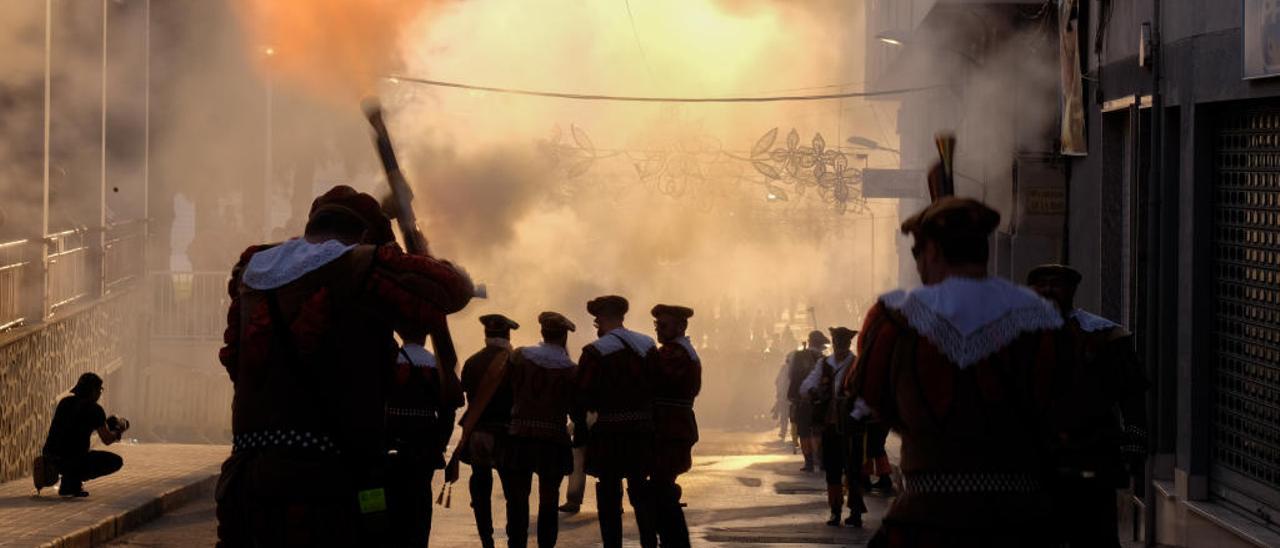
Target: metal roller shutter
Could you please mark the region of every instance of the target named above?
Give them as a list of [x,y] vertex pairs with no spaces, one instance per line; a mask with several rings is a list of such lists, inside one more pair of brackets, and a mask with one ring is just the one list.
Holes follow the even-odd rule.
[[1214,253],[1215,371],[1213,479],[1221,488],[1214,491],[1249,497],[1240,501],[1255,509],[1257,503],[1280,509],[1280,108],[1231,109],[1220,118],[1216,155]]

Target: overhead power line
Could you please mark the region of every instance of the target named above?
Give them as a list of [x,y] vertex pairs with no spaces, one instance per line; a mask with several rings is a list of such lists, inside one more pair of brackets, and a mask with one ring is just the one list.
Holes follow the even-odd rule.
[[754,103],[816,101],[850,98],[896,95],[946,87],[937,85],[877,91],[850,92],[808,95],[752,96],[730,97],[676,97],[587,94],[485,86],[455,82],[435,80],[399,75],[385,77],[392,82],[400,81],[431,86],[509,94],[576,100],[600,101],[668,103]]

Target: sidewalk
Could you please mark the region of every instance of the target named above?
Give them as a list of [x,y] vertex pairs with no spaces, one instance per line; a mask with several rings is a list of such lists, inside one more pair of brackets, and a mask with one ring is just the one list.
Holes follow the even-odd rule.
[[121,455],[125,462],[124,468],[114,475],[86,483],[85,488],[92,496],[81,499],[58,497],[56,487],[46,488],[38,498],[29,477],[0,484],[0,547],[36,546],[45,547],[86,547],[99,545],[195,498],[210,496],[222,461],[230,450],[227,446],[143,444],[139,445],[114,445],[106,449]]

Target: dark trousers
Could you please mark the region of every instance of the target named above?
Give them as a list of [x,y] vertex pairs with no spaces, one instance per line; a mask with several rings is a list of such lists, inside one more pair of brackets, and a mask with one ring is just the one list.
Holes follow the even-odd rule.
[[[534,473],[531,469],[500,474],[508,501],[506,530],[509,548],[524,548],[527,544],[529,521],[529,501]],[[537,543],[540,548],[547,548],[555,546],[558,536],[558,510],[559,488],[564,476],[559,474],[545,474],[538,473],[538,498]]]
[[[491,546],[493,542],[492,495],[494,469],[486,466],[472,466],[472,472],[469,482],[469,490],[471,498],[471,504],[482,546]],[[513,496],[505,487],[511,482],[505,477],[511,473],[500,469],[498,473],[502,484],[507,507],[508,520],[512,513]],[[525,501],[527,516],[527,491]]]
[[391,535],[395,546],[411,546],[416,548],[428,546],[432,521],[432,496],[431,485],[434,472],[429,463],[422,459],[401,457],[391,459],[386,493]]
[[386,534],[385,512],[360,515],[355,499],[355,492],[343,477],[347,469],[334,459],[298,458],[294,455],[279,451],[243,451],[232,455],[224,462],[216,491],[218,548],[308,547],[386,546],[390,544]]
[[866,444],[865,459],[863,476],[878,475],[887,475],[891,473],[891,466],[888,459],[886,448],[886,444],[889,431],[888,427],[878,421],[866,422]]
[[109,452],[95,450],[77,458],[57,459],[57,465],[61,478],[59,492],[65,494],[74,494],[80,492],[83,487],[83,482],[115,473],[123,467],[123,460],[119,455]]
[[[596,486],[597,507],[603,546],[607,548],[620,548],[622,544],[622,476],[606,476],[598,478]],[[626,477],[628,497],[633,508],[643,547],[648,548],[657,546],[652,500],[648,480],[642,476]]]
[[688,526],[680,502],[682,492],[674,476],[655,475],[650,482],[650,486],[656,523],[656,528],[663,548],[686,548],[690,546]]
[[1064,546],[1081,547],[1116,548],[1120,547],[1117,519],[1116,489],[1111,482],[1097,478],[1056,478],[1053,487],[1054,515],[1058,522],[1059,535]]
[[[860,429],[847,435],[841,434],[833,426],[823,430],[822,439],[822,453],[827,485],[829,489],[844,487],[847,491],[847,507],[856,513],[865,513],[867,510],[862,498],[862,489],[860,479],[862,463],[864,432]],[[836,502],[833,512],[838,510],[839,503]]]

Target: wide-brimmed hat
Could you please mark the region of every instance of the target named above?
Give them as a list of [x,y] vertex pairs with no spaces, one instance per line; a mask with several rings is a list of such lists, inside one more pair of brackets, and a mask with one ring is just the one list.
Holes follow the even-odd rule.
[[858,331],[841,326],[829,328],[833,341],[851,341],[858,333]]

